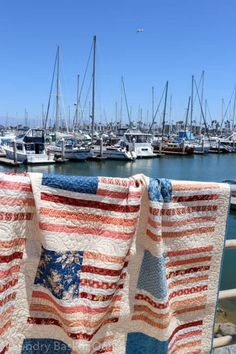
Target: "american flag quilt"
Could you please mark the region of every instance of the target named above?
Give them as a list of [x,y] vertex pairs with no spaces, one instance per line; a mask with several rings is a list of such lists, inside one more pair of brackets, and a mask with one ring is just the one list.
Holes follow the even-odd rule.
[[177,181],[162,179],[154,179],[139,175],[127,178],[89,177],[62,176],[45,174],[27,174],[1,173],[0,178],[0,354],[99,354],[106,353],[123,354],[210,353],[217,298],[230,189],[226,184]]

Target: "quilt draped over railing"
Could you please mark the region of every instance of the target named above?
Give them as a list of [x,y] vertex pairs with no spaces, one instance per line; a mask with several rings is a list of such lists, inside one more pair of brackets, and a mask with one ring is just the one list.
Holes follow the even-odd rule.
[[0,178],[0,354],[86,354],[113,353],[118,354],[155,353],[209,353],[211,348],[226,221],[229,199],[229,187],[224,184],[199,182],[176,181],[165,179],[154,179],[139,175],[128,178],[84,177],[63,176],[44,174],[27,174],[1,173]]

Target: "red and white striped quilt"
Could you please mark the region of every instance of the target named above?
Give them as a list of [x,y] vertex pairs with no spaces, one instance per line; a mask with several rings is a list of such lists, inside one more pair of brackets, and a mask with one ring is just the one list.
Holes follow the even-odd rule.
[[55,175],[2,173],[0,177],[0,354],[87,354],[113,353],[118,354],[149,353],[187,353],[191,354],[210,353],[213,329],[229,199],[229,188],[226,184],[179,181],[148,178],[142,175],[126,178],[59,176]]

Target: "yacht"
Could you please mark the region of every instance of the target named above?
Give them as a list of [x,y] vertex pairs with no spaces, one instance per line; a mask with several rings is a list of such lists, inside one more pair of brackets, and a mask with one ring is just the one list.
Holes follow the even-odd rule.
[[185,155],[190,155],[194,153],[194,148],[188,145],[183,145],[185,144],[177,142],[166,141],[164,140],[165,139],[157,141],[156,139],[154,143],[153,142],[154,151],[159,152],[160,152],[160,142],[161,144],[161,152],[165,154]]
[[[55,154],[55,156],[62,156],[66,159],[78,161],[83,161],[87,159],[87,158],[91,156],[91,149],[78,144],[76,139],[70,138],[68,139],[59,139],[56,143],[55,145],[49,145],[47,149],[50,152]],[[63,149],[63,143],[64,145],[64,152]]]
[[139,158],[152,158],[157,156],[158,155],[153,152],[152,139],[152,135],[147,133],[142,133],[141,131],[134,129],[128,129],[124,134],[123,138],[122,139],[123,143],[125,143],[128,149],[128,151],[130,151],[134,152],[138,159]]
[[15,140],[8,143],[2,145],[3,148],[6,154],[6,158],[20,162],[26,164],[48,164],[55,163],[54,154],[47,152],[45,148],[45,133],[43,129],[28,129],[19,134]]
[[134,151],[128,151],[128,149],[124,147],[120,146],[103,146],[101,152],[101,147],[97,145],[94,145],[92,148],[92,152],[94,157],[103,157],[107,159],[118,160],[134,161],[137,157]]

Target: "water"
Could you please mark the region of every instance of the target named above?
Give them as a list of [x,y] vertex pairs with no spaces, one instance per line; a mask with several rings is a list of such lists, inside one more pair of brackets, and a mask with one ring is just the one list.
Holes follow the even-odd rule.
[[[220,182],[227,179],[236,179],[236,154],[216,155],[218,154],[210,154],[205,156],[200,155],[188,156],[166,156],[162,158],[137,160],[135,162],[115,161],[109,161],[97,162],[93,161],[81,162],[72,162],[64,164],[58,164],[46,166],[22,166],[18,168],[6,167],[0,166],[0,171],[16,171],[20,172],[24,171],[33,172],[51,173],[73,175],[128,177],[137,174],[142,173],[150,177],[164,177],[172,179],[187,180],[203,181]],[[226,250],[224,255],[223,268],[221,283],[221,289],[236,288],[236,277],[235,268],[236,250]],[[230,212],[228,219],[227,232],[226,239],[236,238],[236,212]],[[227,301],[224,306],[234,314],[236,319],[236,301]]]

